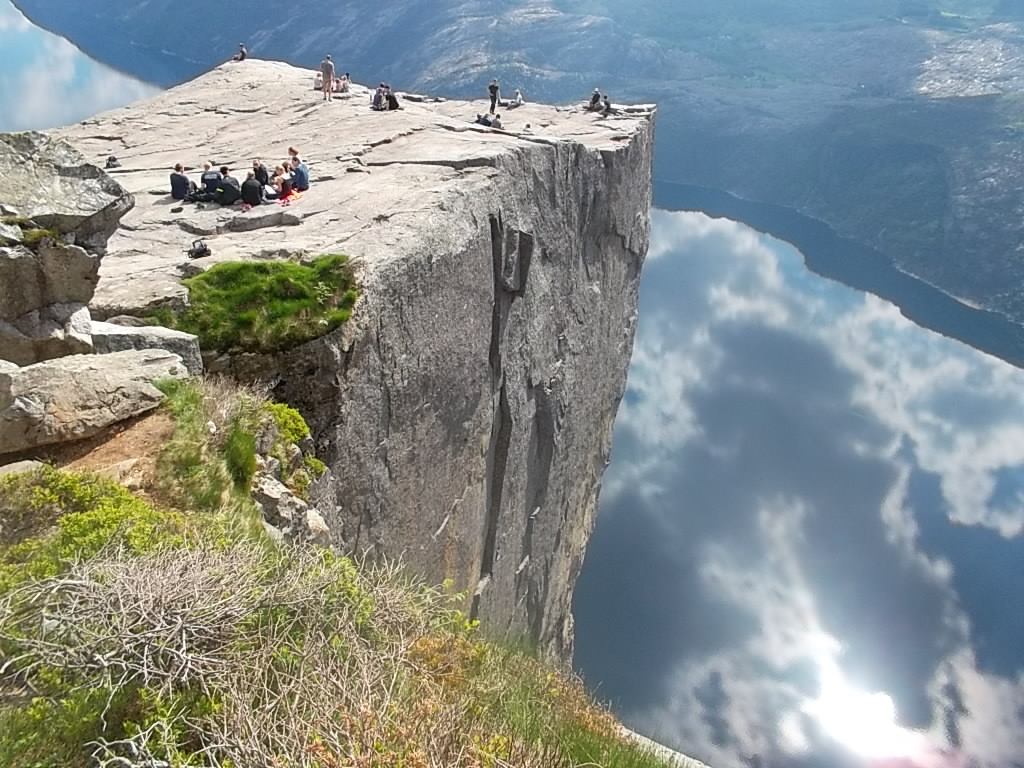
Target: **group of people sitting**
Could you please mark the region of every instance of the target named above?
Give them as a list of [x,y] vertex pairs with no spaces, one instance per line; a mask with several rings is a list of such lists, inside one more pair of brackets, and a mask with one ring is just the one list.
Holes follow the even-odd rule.
[[242,204],[246,209],[273,201],[288,202],[310,188],[309,168],[294,147],[289,147],[289,159],[277,166],[272,175],[259,158],[253,160],[252,168],[241,183],[233,176],[228,166],[221,166],[218,171],[211,162],[205,162],[198,185],[187,176],[181,163],[176,164],[170,176],[172,198],[179,201],[200,203],[211,202],[224,206]]
[[373,94],[371,101],[371,109],[375,111],[384,111],[397,110],[401,108],[397,97],[388,83],[381,82]]
[[599,89],[595,87],[586,110],[599,113],[603,116],[607,116],[615,112],[611,104],[608,96],[601,94]]
[[478,114],[474,123],[481,125],[494,128],[500,130],[504,130],[500,114],[488,115]]
[[[342,76],[333,78],[332,93],[345,94],[349,93],[351,81],[350,75],[346,72]],[[318,72],[315,77],[314,82],[314,90],[319,92],[324,90],[323,74]]]

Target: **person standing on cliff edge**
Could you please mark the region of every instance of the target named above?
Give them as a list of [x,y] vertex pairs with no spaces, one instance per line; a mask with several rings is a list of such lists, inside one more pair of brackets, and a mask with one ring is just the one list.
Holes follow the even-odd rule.
[[324,100],[328,101],[332,100],[335,77],[335,67],[330,54],[327,54],[322,62],[320,66],[323,88]]
[[490,107],[489,114],[495,114],[496,108],[499,98],[500,89],[499,88],[499,84],[497,79],[493,79],[488,87],[488,89],[490,100]]

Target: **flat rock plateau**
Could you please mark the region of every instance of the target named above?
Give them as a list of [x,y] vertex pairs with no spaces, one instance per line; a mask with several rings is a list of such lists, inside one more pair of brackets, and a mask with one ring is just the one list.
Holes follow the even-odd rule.
[[[150,314],[155,307],[181,308],[188,300],[181,278],[225,260],[300,259],[324,253],[347,253],[357,268],[361,294],[351,319],[332,334],[270,356],[203,349],[209,371],[268,382],[275,398],[298,407],[312,427],[316,450],[337,479],[331,500],[318,502],[338,546],[363,554],[400,558],[431,583],[448,579],[465,597],[466,610],[492,632],[532,639],[547,657],[567,662],[572,656],[571,597],[592,525],[632,347],[640,270],[648,246],[654,107],[622,107],[606,119],[581,108],[528,105],[503,111],[503,132],[473,124],[488,103],[433,100],[400,93],[401,111],[373,112],[366,87],[325,104],[309,70],[253,59],[223,66],[146,101],[58,131],[97,165],[113,154],[121,165],[109,171],[137,200],[108,244],[90,309],[95,318]],[[296,146],[310,167],[312,188],[296,201],[253,208],[181,205],[169,197],[169,171],[179,161],[196,177],[203,161],[229,166],[240,180],[257,156],[271,168],[287,156],[288,146]],[[190,261],[184,251],[198,237],[210,244],[212,256]]]

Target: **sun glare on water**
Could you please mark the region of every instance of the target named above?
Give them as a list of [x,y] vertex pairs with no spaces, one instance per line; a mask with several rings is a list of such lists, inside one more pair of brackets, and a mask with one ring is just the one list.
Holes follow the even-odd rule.
[[850,684],[845,678],[836,660],[840,646],[833,638],[825,636],[814,641],[814,657],[819,669],[820,694],[814,699],[806,702],[801,708],[804,714],[814,719],[825,733],[836,742],[852,752],[866,759],[911,758],[924,754],[929,749],[924,735],[898,725],[895,704],[887,693],[864,691]]

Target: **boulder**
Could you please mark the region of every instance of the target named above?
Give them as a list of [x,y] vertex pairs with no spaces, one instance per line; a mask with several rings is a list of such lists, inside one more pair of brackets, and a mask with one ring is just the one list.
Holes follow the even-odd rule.
[[92,342],[96,352],[104,354],[128,350],[161,349],[180,356],[183,364],[191,375],[200,375],[203,371],[203,363],[197,336],[159,326],[129,326],[97,321],[93,321],[91,325]]
[[81,303],[69,304],[60,303],[46,305],[8,321],[0,319],[0,358],[19,365],[28,365],[68,355],[92,353],[93,349],[90,332],[91,322],[88,308]]
[[37,132],[0,134],[0,201],[43,227],[71,237],[73,242],[93,251],[103,251],[107,241],[116,229],[120,220],[134,205],[134,197],[101,169],[87,161],[84,156],[64,140]]
[[284,540],[307,542],[328,546],[331,541],[331,531],[322,514],[303,500],[299,498],[280,481],[268,474],[260,474],[254,479],[252,496],[262,510],[264,526],[269,530],[276,531]]
[[23,460],[0,466],[0,476],[19,474],[34,471],[44,466],[42,462],[31,460]]
[[186,378],[188,373],[179,356],[159,350],[139,350],[113,353],[109,355],[74,355],[22,367],[0,362],[0,455],[93,436],[111,425],[155,408],[165,397],[152,383],[161,380]]
[[0,246],[6,246],[19,244],[23,241],[23,237],[21,228],[14,224],[6,223],[0,219]]
[[34,251],[24,246],[0,247],[0,320],[10,321],[24,314],[51,304],[87,304],[92,297],[98,280],[99,258],[80,247],[54,241],[46,240]]

